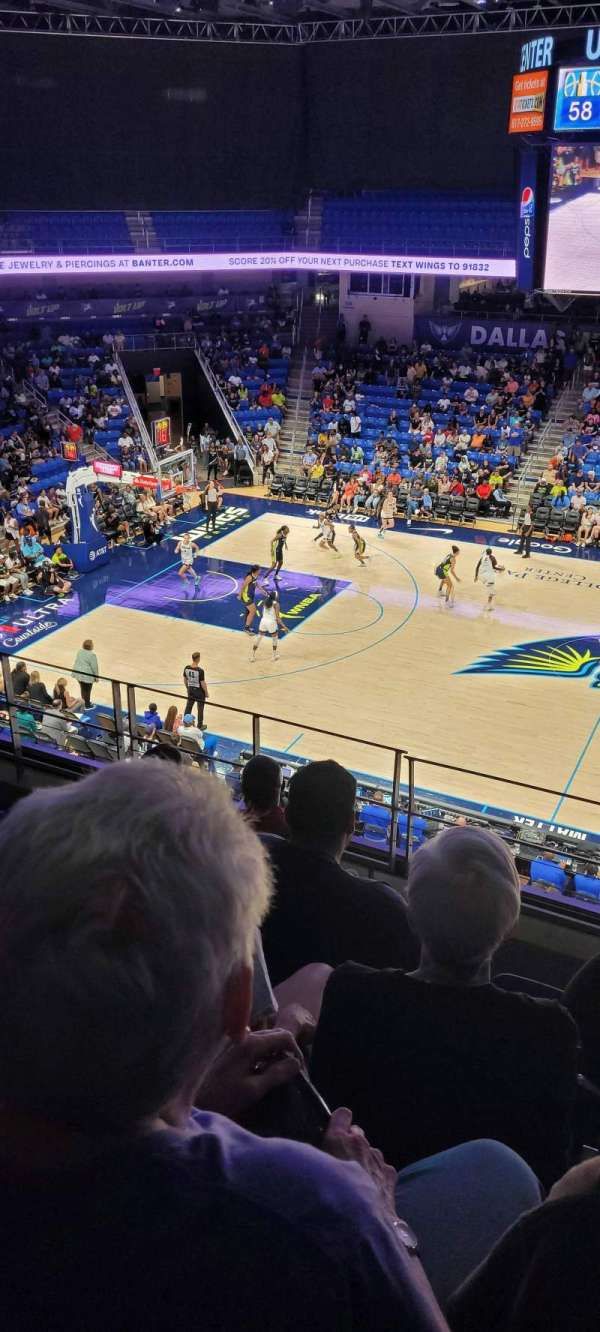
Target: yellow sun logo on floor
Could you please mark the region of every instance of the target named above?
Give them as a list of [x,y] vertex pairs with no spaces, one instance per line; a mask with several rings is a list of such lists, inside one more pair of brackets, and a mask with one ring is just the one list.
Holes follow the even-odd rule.
[[473,663],[461,669],[457,674],[486,674],[490,673],[532,675],[560,678],[572,678],[591,677],[591,687],[600,687],[600,637],[576,637],[565,639],[550,639],[520,644],[507,648],[500,649],[479,658]]

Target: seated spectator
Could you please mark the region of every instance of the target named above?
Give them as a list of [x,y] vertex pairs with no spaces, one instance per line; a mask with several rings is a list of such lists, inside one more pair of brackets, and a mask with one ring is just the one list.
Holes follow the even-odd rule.
[[517,923],[520,903],[519,879],[512,854],[498,836],[481,828],[457,827],[442,833],[418,850],[411,861],[408,884],[409,915],[421,942],[421,960],[415,972],[396,971],[376,972],[352,963],[334,972],[327,986],[313,1049],[312,1075],[326,1100],[349,1104],[370,1139],[396,1167],[461,1142],[482,1137],[497,1139],[521,1154],[547,1186],[566,1169],[577,1071],[577,1031],[571,1017],[559,1004],[497,989],[491,982],[492,955]]
[[63,550],[59,542],[51,558],[52,563],[63,573],[73,572],[74,568],[73,563]]
[[71,588],[70,582],[62,576],[57,567],[53,565],[51,559],[45,557],[36,570],[35,581],[41,588],[44,595],[59,596],[65,596],[69,595]]
[[54,742],[60,749],[65,748],[69,731],[69,724],[67,720],[62,714],[60,700],[56,699],[43,711],[41,722],[41,728]]
[[5,870],[0,890],[3,944],[0,960],[0,1083],[0,1211],[3,1233],[3,1326],[101,1331],[139,1327],[161,1332],[198,1323],[226,1332],[239,1328],[242,1308],[245,1332],[337,1332],[368,1327],[373,1332],[442,1332],[445,1323],[417,1256],[407,1251],[393,1198],[395,1177],[352,1126],[347,1110],[334,1114],[323,1140],[324,1152],[290,1142],[257,1139],[210,1109],[194,1110],[195,1101],[237,1117],[270,1090],[298,1077],[298,1049],[286,1032],[246,1033],[251,1007],[253,939],[270,897],[264,854],[219,782],[174,764],[138,763],[106,769],[80,783],[29,796],[12,810],[0,829],[0,852]]
[[317,455],[313,447],[309,445],[306,450],[302,458],[302,469],[305,475],[308,476],[312,468],[317,462]]
[[35,704],[42,705],[43,707],[52,705],[53,700],[45,685],[41,680],[39,671],[33,670],[30,676],[28,690],[30,701]]
[[20,695],[18,704],[16,709],[15,718],[18,730],[23,733],[30,735],[35,736],[38,728],[38,724],[29,703],[29,694],[26,692]]
[[14,666],[11,671],[11,675],[13,691],[16,697],[26,694],[28,692],[30,680],[30,674],[23,659],[17,659]]
[[20,546],[21,554],[27,568],[33,568],[41,562],[45,558],[43,549],[40,543],[35,536],[25,533],[20,540]]
[[480,502],[480,511],[484,514],[488,512],[492,495],[492,488],[487,480],[482,480],[476,487],[475,492]]
[[257,833],[267,833],[285,837],[289,834],[285,812],[281,804],[282,773],[279,764],[267,755],[258,754],[251,758],[242,770],[241,779],[241,786],[246,816]]
[[290,839],[269,847],[278,892],[262,929],[265,954],[273,984],[277,984],[311,961],[325,962],[334,967],[351,958],[377,967],[391,965],[400,952],[407,966],[416,960],[417,948],[408,923],[406,908],[400,894],[383,882],[364,879],[348,872],[339,863],[355,828],[356,779],[335,761],[312,762],[297,770],[290,782],[286,814]]
[[171,705],[168,709],[164,720],[163,729],[163,733],[172,737],[175,742],[182,721],[182,717],[176,705]]
[[510,511],[511,507],[510,501],[504,493],[502,486],[497,485],[492,493],[491,500],[491,505],[498,513],[500,517],[507,517]]
[[500,1240],[486,1259],[452,1296],[449,1306],[449,1320],[453,1332],[532,1332],[596,1332],[600,1302],[600,1160],[596,1158],[575,1166],[552,1188],[547,1202],[524,1215]]
[[24,563],[18,555],[12,556],[6,553],[0,556],[0,590],[5,601],[15,601],[20,595],[31,596],[29,580]]
[[144,724],[151,728],[153,734],[158,731],[162,730],[163,726],[162,720],[158,712],[158,704],[152,701],[148,706],[143,715]]
[[187,712],[183,717],[182,723],[178,733],[180,740],[192,740],[198,745],[200,749],[204,749],[204,734],[201,728],[196,725],[194,716]]
[[53,689],[53,699],[59,703],[61,711],[72,711],[81,707],[81,700],[69,692],[67,679],[63,677],[59,677],[56,682]]

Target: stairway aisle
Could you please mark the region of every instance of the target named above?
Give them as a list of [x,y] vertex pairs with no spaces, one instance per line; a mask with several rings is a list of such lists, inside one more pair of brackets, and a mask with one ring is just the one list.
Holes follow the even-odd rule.
[[575,387],[568,386],[561,393],[554,404],[550,420],[546,425],[539,440],[524,462],[521,474],[513,478],[507,492],[508,496],[513,504],[518,502],[519,510],[527,508],[531,494],[547,469],[549,461],[561,445],[566,423],[571,416],[577,415],[581,402],[581,386]]
[[159,249],[158,239],[155,229],[151,213],[144,211],[137,210],[125,212],[125,217],[131,240],[136,251]]
[[296,244],[297,248],[301,250],[313,249],[318,250],[321,246],[321,239],[323,204],[323,195],[310,194],[303,207],[295,216],[294,221]]
[[311,373],[314,362],[314,348],[317,338],[322,338],[324,348],[334,341],[338,315],[336,306],[324,308],[315,304],[305,304],[303,308],[298,339],[291,358],[287,389],[287,397],[285,415],[279,438],[280,455],[278,465],[278,472],[289,474],[296,473],[299,469],[301,457],[305,451],[308,435],[312,384]]

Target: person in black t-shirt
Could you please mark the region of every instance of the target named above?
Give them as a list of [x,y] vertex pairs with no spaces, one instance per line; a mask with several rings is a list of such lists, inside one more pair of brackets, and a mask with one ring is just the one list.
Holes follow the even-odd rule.
[[338,968],[327,984],[313,1048],[312,1077],[328,1102],[348,1105],[370,1139],[397,1168],[471,1139],[496,1139],[517,1151],[548,1186],[567,1166],[577,1074],[577,1030],[571,1017],[559,1003],[504,991],[491,983],[491,958],[519,916],[519,878],[508,846],[491,831],[455,826],[421,847],[412,859],[408,883],[408,916],[421,942],[421,959],[416,971],[390,970],[377,972],[353,964]]
[[211,441],[208,448],[207,459],[207,481],[213,476],[215,480],[217,479],[219,462],[219,455],[216,441],[212,440]]
[[208,693],[204,671],[200,666],[200,652],[194,652],[191,658],[191,663],[184,668],[183,678],[187,693],[187,699],[185,709],[185,714],[193,714],[194,705],[197,709],[198,723],[201,729],[206,729],[203,719],[205,703],[208,698]]
[[262,931],[265,954],[272,982],[277,985],[308,963],[321,962],[336,967],[350,958],[376,967],[389,966],[401,959],[402,965],[416,965],[418,945],[409,925],[405,903],[399,893],[383,882],[358,877],[342,867],[341,858],[354,829],[356,788],[355,777],[334,761],[313,762],[297,770],[290,782],[286,815],[290,834],[289,841],[273,842],[268,847],[277,887]]

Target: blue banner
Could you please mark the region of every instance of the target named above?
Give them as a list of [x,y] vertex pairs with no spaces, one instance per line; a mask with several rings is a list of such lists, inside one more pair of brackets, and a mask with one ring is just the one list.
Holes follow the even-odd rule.
[[75,486],[71,501],[71,509],[73,520],[73,530],[74,542],[63,544],[64,549],[72,560],[78,572],[85,572],[107,562],[109,558],[109,550],[106,536],[97,526],[94,511],[94,500],[92,492],[87,485]]
[[520,155],[520,176],[517,227],[517,272],[516,281],[518,289],[530,292],[534,287],[534,270],[536,235],[538,153],[532,148],[523,148]]
[[[471,316],[463,318],[455,314],[442,316],[416,316],[414,321],[415,337],[419,344],[428,343],[435,347],[459,348],[464,346],[494,350],[523,351],[549,348],[553,335],[562,330],[567,335],[570,326],[568,320],[563,326],[559,321],[554,322],[539,320],[512,320],[504,318],[476,318]],[[577,326],[585,329],[585,323]]]
[[80,300],[53,299],[45,295],[33,300],[0,300],[0,320],[12,321],[19,320],[52,321],[86,320],[107,319],[111,320],[155,318],[159,316],[168,322],[170,318],[185,316],[196,317],[203,314],[260,311],[265,305],[265,293],[251,293],[235,294],[225,291],[221,293],[208,293],[204,296],[170,297],[158,295],[146,298],[139,297],[103,298]]

